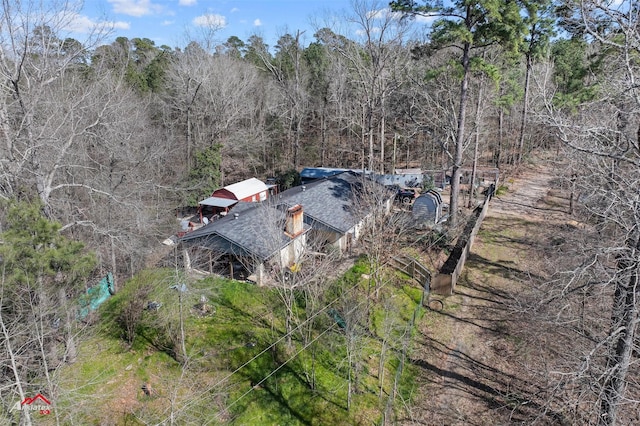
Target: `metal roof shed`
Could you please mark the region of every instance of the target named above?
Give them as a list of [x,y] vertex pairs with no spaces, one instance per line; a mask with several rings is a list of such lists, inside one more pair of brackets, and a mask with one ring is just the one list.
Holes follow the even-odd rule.
[[199,202],[200,205],[207,206],[223,208],[227,208],[237,203],[239,201],[226,198],[214,197],[208,197],[208,198]]
[[427,223],[438,223],[442,217],[442,199],[440,195],[437,191],[431,190],[424,193],[415,199],[412,209],[412,216],[414,220],[422,224]]
[[337,175],[344,172],[348,171],[348,169],[340,168],[313,167],[312,167],[305,167],[300,173],[300,177],[303,183],[309,183],[316,180],[325,178]]
[[212,195],[212,197],[216,197],[246,201],[262,201],[266,200],[269,187],[263,182],[256,178],[252,178],[226,186],[215,191]]

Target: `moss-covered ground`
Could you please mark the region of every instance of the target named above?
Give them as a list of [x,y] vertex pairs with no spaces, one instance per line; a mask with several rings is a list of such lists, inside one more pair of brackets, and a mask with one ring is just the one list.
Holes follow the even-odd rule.
[[[55,398],[56,415],[62,424],[136,425],[151,424],[318,425],[337,424],[375,424],[398,414],[396,401],[408,402],[415,391],[411,366],[404,362],[413,332],[413,320],[423,314],[420,303],[421,290],[406,277],[390,273],[374,295],[366,262],[359,262],[343,276],[327,284],[322,300],[312,310],[302,292],[296,298],[292,333],[286,333],[285,312],[278,290],[215,277],[196,279],[186,277],[173,270],[150,270],[142,272],[128,282],[95,313],[81,335],[77,362],[58,371],[59,391]],[[159,309],[149,309],[149,301],[154,303]],[[52,415],[45,423],[55,421]]]

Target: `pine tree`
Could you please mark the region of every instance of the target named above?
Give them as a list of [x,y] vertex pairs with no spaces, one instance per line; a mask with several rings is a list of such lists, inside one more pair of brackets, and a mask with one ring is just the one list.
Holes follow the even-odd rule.
[[[79,325],[75,318],[74,300],[84,291],[86,278],[94,269],[96,262],[94,255],[86,252],[82,243],[69,240],[60,234],[61,225],[44,218],[42,206],[20,202],[10,202],[2,226],[3,231],[0,235],[0,327],[5,348],[2,364],[8,366],[0,376],[0,387],[11,390],[21,400],[30,395],[45,392],[51,399],[56,397],[55,375],[50,372],[65,362],[73,362],[75,357],[76,339]],[[27,411],[20,413],[27,425],[30,421]]]

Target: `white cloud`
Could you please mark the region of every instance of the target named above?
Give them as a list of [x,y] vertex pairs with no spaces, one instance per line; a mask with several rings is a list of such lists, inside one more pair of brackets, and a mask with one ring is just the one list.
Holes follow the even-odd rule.
[[[372,27],[370,30],[370,34],[380,34],[381,32],[381,28],[379,27]],[[359,36],[367,36],[367,32],[364,30],[356,30],[355,34],[356,33]]]
[[435,16],[419,16],[419,15],[415,17],[416,22],[425,24],[429,24],[436,20],[439,17]]
[[240,10],[239,8],[235,7],[233,7],[230,12],[232,13],[239,12]]
[[166,20],[161,23],[162,26],[169,26],[174,24],[174,21]]
[[253,21],[253,25],[259,27],[257,26],[262,26],[262,23],[260,19],[256,19]]
[[74,14],[68,22],[65,29],[71,32],[82,34],[88,34],[97,31],[102,33],[113,29],[120,30],[126,30],[130,29],[130,23],[122,21],[95,21],[84,15]]
[[113,5],[113,9],[114,13],[123,14],[138,17],[158,13],[162,10],[162,6],[152,3],[151,0],[108,0],[109,3]]
[[391,13],[390,9],[386,8],[381,9],[369,11],[366,16],[370,19],[382,19],[386,17],[389,13]]
[[128,22],[121,21],[117,21],[115,22],[105,22],[105,25],[110,26],[114,29],[125,30],[129,30],[130,28],[130,23]]
[[227,24],[226,19],[224,16],[216,14],[206,14],[197,17],[193,19],[193,23],[197,26],[220,28],[226,27]]
[[82,33],[88,33],[92,31],[97,25],[97,23],[88,17],[83,15],[76,14],[69,22],[66,26],[66,30],[73,32]]
[[192,6],[197,4],[197,0],[179,0],[179,5],[182,6]]

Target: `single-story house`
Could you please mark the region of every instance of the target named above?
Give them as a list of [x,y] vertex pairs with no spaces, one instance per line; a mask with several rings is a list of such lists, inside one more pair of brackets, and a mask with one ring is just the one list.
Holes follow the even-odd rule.
[[[274,196],[264,203],[238,202],[229,214],[181,237],[178,241],[183,249],[186,268],[211,269],[215,265],[225,265],[234,277],[234,265],[239,266],[259,284],[264,284],[270,270],[277,268],[291,268],[298,263],[308,244],[320,248],[333,247],[341,252],[347,251],[358,238],[371,212],[365,205],[375,205],[387,214],[391,209],[393,197],[382,185],[351,172],[346,172],[305,185],[295,187]],[[375,203],[358,203],[357,198],[366,191],[379,194]]]
[[[271,268],[284,268],[291,267],[298,262],[306,246],[306,234],[309,229],[304,223],[304,214],[303,207],[298,205],[285,209],[279,209],[265,203],[256,203],[238,202],[233,211],[224,217],[182,236],[179,241],[183,249],[185,267],[189,269],[193,267],[200,268],[204,265],[211,268],[214,263],[228,266],[233,278],[234,272],[234,265],[239,266],[259,284],[264,282],[266,271]],[[203,254],[207,254],[204,259],[199,259]]]
[[365,186],[363,179],[371,186],[367,191],[382,194],[380,208],[389,213],[394,196],[385,191],[383,186],[354,172],[349,171],[334,175],[303,185],[288,189],[277,195],[277,203],[289,206],[300,205],[304,207],[304,220],[311,228],[310,236],[315,244],[323,246],[333,246],[341,252],[348,251],[354,242],[358,240],[362,228],[371,212],[365,210],[364,203],[359,204],[356,200],[359,194],[363,192]]

